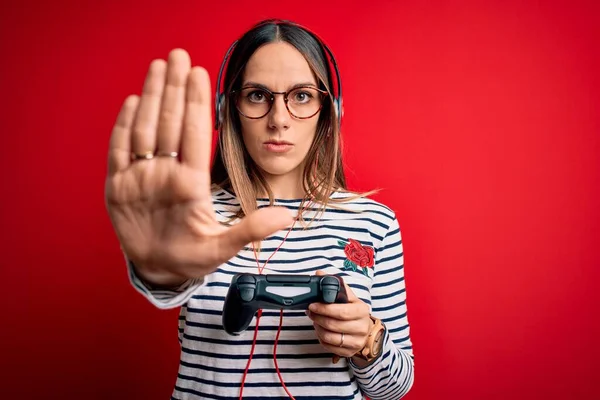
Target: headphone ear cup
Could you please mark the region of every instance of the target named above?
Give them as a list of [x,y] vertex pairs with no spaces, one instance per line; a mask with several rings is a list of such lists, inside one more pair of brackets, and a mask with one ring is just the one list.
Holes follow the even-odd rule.
[[223,123],[224,119],[223,111],[225,99],[225,96],[221,93],[218,98],[215,119],[216,117],[215,129],[219,130]]
[[337,97],[334,101],[334,109],[336,117],[339,119],[339,105]]
[[336,116],[338,120],[340,127],[341,125],[341,121],[344,113],[343,106],[342,102],[340,98],[336,98],[334,101],[334,107]]

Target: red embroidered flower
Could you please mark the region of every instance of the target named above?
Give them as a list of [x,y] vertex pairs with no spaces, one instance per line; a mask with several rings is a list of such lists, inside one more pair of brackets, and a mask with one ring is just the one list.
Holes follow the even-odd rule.
[[345,246],[344,251],[348,259],[356,264],[361,267],[367,267],[371,268],[374,264],[374,251],[372,247],[363,247],[361,243],[353,239],[349,239],[349,243]]

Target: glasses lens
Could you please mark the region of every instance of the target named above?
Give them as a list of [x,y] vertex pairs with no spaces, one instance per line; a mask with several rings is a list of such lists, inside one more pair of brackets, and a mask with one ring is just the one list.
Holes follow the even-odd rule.
[[[248,87],[240,90],[236,101],[239,111],[244,115],[251,118],[260,118],[266,115],[270,110],[272,102],[271,94],[264,89],[252,87]],[[300,118],[307,118],[313,116],[320,110],[323,100],[322,94],[314,88],[307,87],[305,88],[298,88],[294,89],[288,93],[288,109],[293,116]]]
[[244,88],[238,93],[237,104],[239,111],[244,115],[251,118],[259,118],[267,114],[269,111],[271,103],[271,95],[264,90],[257,88]]
[[298,88],[291,91],[288,95],[288,108],[293,115],[300,118],[306,118],[311,116],[318,112],[321,107],[323,99],[321,93],[317,90],[313,88]]

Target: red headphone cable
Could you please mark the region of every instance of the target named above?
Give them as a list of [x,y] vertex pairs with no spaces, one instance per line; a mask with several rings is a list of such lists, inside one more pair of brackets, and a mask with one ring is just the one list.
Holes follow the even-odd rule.
[[[261,316],[262,316],[262,309],[258,309],[251,351],[249,357],[243,376],[240,387],[240,391],[239,400],[242,400],[243,396],[243,390],[254,352],[258,334],[258,328]],[[296,400],[295,399],[287,388],[285,384],[277,363],[276,355],[277,345],[282,327],[283,317],[283,308],[280,311],[280,318],[279,325],[274,344],[273,352],[275,368],[281,384],[291,400]],[[284,237],[281,243],[269,257],[261,268],[258,256],[253,242],[252,245],[253,250],[257,264],[259,274],[261,274],[269,261],[285,242],[299,218],[299,216],[294,219],[294,222]],[[305,206],[305,209],[310,207],[314,201],[311,200],[308,206]]]

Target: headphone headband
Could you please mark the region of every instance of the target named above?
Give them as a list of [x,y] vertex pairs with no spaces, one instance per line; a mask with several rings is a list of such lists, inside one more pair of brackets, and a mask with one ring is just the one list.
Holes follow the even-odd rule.
[[[341,79],[337,64],[333,53],[320,37],[308,29],[298,24],[289,21],[273,20],[268,20],[256,25],[255,28],[268,24],[273,23],[278,25],[284,23],[293,25],[305,31],[314,37],[324,51],[330,57],[330,64],[329,69],[331,73],[331,65],[333,65],[333,69],[337,86],[337,92],[333,97],[334,109],[340,126],[343,115],[343,103]],[[224,118],[223,113],[223,109],[226,97],[225,92],[220,90],[225,67],[234,49],[238,43],[236,39],[230,46],[226,53],[219,70],[215,93],[215,129],[219,130],[222,125]]]

